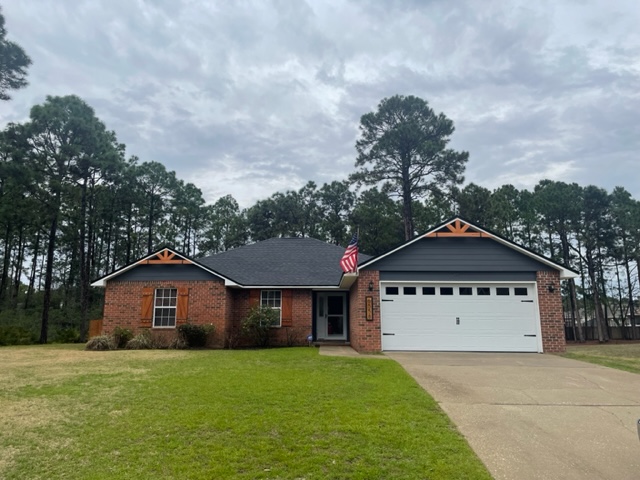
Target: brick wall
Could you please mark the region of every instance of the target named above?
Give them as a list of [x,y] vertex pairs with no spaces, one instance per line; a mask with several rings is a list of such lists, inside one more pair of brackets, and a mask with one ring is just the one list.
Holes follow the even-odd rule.
[[[307,337],[312,331],[312,291],[304,289],[292,289],[292,323],[291,327],[272,328],[271,345],[278,346],[307,345]],[[242,321],[247,315],[252,306],[250,302],[250,290],[230,290],[232,298],[233,311],[230,316],[231,320],[228,343],[232,343],[236,346],[250,346],[250,339],[243,337],[240,332]]]
[[[380,298],[379,285],[379,271],[361,271],[358,279],[352,287],[349,296],[350,301],[349,308],[350,336],[350,341],[352,346],[356,351],[363,352],[381,352]],[[366,296],[373,296],[373,321],[366,321]],[[369,291],[369,283],[373,282],[373,291]]]
[[106,287],[103,317],[103,334],[111,334],[116,326],[129,329],[136,333],[144,331],[151,331],[154,336],[169,339],[175,335],[175,329],[159,329],[141,326],[141,315],[143,288],[188,288],[189,292],[187,321],[194,324],[206,325],[212,323],[215,327],[213,346],[219,347],[223,346],[228,321],[230,317],[227,300],[228,294],[222,281],[118,281],[114,280],[108,282]]
[[[559,272],[555,271],[539,271],[536,275],[543,347],[543,351],[547,353],[555,353],[564,352],[566,346],[562,304],[560,286]],[[553,286],[555,292],[549,292],[549,285]]]

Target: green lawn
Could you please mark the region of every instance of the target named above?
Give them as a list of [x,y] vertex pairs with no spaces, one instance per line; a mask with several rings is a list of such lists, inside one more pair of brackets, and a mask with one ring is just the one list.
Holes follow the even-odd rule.
[[323,357],[313,348],[277,349],[258,351],[142,351],[86,352],[77,346],[0,347],[0,479],[102,478],[281,479],[490,479],[488,472],[437,405],[396,363],[391,360]]
[[591,345],[571,345],[567,347],[566,357],[598,364],[609,367],[627,371],[634,373],[640,373],[640,343],[631,343],[627,344],[613,344]]

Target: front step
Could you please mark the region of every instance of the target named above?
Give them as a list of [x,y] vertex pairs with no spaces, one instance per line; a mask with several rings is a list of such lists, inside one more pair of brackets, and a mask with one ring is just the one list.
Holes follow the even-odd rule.
[[319,341],[312,342],[312,345],[317,347],[324,346],[350,346],[350,342],[349,341],[341,340],[317,340]]

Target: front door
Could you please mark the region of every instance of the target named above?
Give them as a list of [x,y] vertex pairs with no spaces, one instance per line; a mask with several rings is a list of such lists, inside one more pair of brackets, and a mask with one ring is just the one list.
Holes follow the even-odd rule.
[[347,323],[346,292],[341,292],[337,293],[331,292],[317,292],[317,299],[316,310],[317,328],[316,335],[318,340],[347,340]]

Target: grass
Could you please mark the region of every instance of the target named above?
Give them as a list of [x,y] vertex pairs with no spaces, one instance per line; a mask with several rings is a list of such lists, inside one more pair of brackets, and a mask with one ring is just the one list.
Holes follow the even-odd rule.
[[575,345],[567,346],[567,350],[564,356],[570,358],[589,362],[634,373],[640,374],[640,343],[629,343],[625,344],[609,344],[587,345]]
[[321,357],[313,348],[277,349],[258,351],[147,351],[84,352],[79,346],[56,345],[0,348],[0,479],[190,478],[199,479],[490,479],[488,472],[435,402],[395,362],[386,360]]

